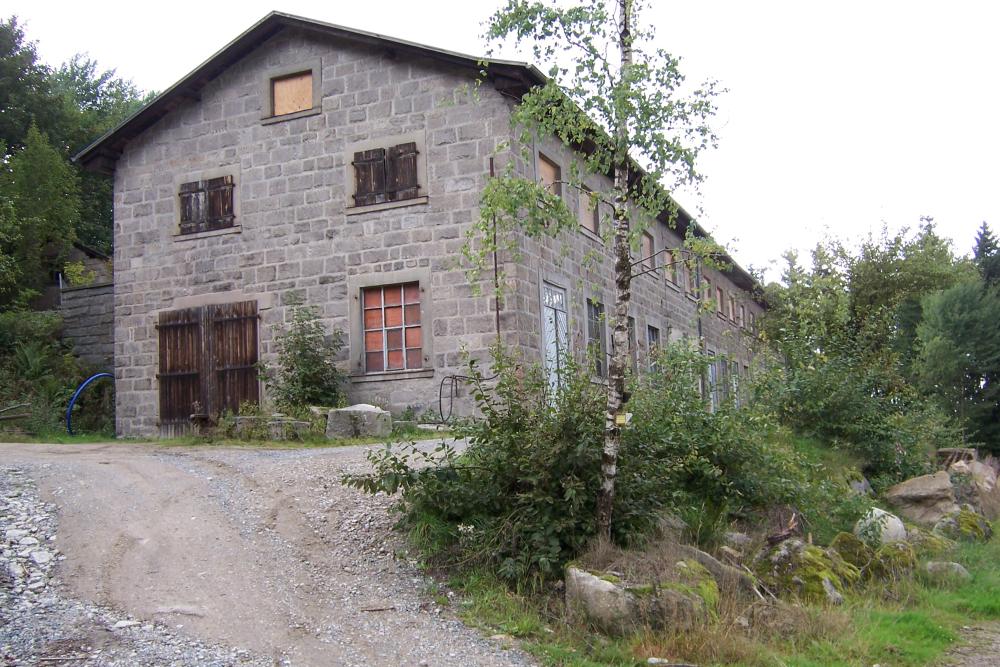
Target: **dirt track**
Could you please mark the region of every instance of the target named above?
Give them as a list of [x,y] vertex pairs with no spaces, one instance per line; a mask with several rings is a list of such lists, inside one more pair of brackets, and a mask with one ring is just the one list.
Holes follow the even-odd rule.
[[149,445],[64,445],[0,444],[0,458],[7,464],[25,467],[38,483],[43,498],[59,506],[58,548],[68,557],[61,565],[61,577],[73,594],[144,619],[161,621],[201,639],[245,649],[296,665],[522,665],[530,662],[517,651],[506,650],[462,625],[434,603],[428,582],[408,563],[396,557],[400,540],[392,532],[388,498],[367,496],[339,485],[340,474],[367,469],[363,448],[276,450],[162,447]]

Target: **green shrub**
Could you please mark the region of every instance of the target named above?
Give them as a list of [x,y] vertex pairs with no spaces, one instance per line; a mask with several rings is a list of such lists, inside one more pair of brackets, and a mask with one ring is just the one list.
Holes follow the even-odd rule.
[[[488,565],[509,581],[559,576],[565,563],[579,554],[594,534],[595,497],[599,484],[605,408],[605,387],[592,381],[588,370],[566,362],[562,389],[553,396],[541,367],[520,363],[502,350],[494,351],[495,380],[488,383],[474,363],[469,371],[482,418],[456,427],[455,435],[468,438],[469,447],[461,456],[445,445],[428,454],[413,446],[387,447],[370,455],[374,473],[344,478],[345,482],[370,492],[401,493],[402,524],[436,564]],[[674,345],[663,351],[655,374],[634,380],[628,409],[634,416],[625,430],[620,451],[612,532],[617,543],[636,543],[651,534],[664,514],[710,507],[717,515],[714,531],[729,523],[732,508],[741,510],[794,500],[803,480],[794,457],[785,450],[768,447],[775,428],[766,413],[729,403],[710,413],[696,391],[706,360],[698,351]]]
[[344,379],[342,371],[335,365],[336,356],[343,347],[343,334],[338,329],[327,335],[320,321],[317,309],[313,306],[306,306],[297,300],[291,303],[291,320],[287,330],[275,330],[275,345],[278,357],[276,367],[261,364],[261,377],[268,385],[275,403],[283,409],[299,409],[311,405],[338,407],[343,404],[345,397],[343,386]]

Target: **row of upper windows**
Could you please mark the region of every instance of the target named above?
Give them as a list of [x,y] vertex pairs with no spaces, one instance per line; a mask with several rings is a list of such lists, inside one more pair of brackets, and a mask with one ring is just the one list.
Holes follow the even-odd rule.
[[[662,265],[667,281],[678,289],[684,288],[693,297],[707,300],[716,299],[715,307],[718,314],[743,328],[754,330],[756,326],[755,314],[733,294],[726,295],[722,287],[716,287],[716,293],[712,292],[710,278],[701,275],[697,268],[688,266],[679,249],[665,249],[663,254],[666,258]],[[600,214],[592,196],[592,191],[584,186],[579,196],[578,217],[581,227],[594,234],[600,234]],[[541,184],[558,196],[562,197],[562,178],[559,164],[544,154],[538,153],[538,174]],[[660,266],[655,258],[659,256],[654,236],[648,232],[644,232],[641,240],[639,268],[642,273],[659,272]]]
[[[417,199],[421,193],[418,163],[419,152],[416,141],[386,147],[353,152],[353,186],[352,203],[354,208]],[[236,226],[235,183],[232,174],[183,183],[178,187],[179,207],[179,234],[184,235],[230,228]]]

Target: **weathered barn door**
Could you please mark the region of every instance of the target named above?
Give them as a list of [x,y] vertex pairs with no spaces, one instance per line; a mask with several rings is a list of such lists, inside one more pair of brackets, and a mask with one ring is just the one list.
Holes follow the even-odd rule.
[[161,313],[159,317],[159,372],[161,433],[168,436],[183,433],[190,429],[192,414],[202,414],[214,420],[224,411],[236,412],[244,402],[259,403],[259,391],[256,364],[258,360],[258,318],[256,301],[205,306]]

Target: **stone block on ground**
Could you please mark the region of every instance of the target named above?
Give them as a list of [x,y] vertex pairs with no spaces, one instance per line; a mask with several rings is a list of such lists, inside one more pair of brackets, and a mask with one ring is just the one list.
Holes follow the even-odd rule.
[[307,437],[312,426],[310,422],[290,419],[275,419],[267,422],[269,435],[271,440],[281,441],[288,440],[300,440]]
[[379,437],[391,435],[392,423],[391,413],[376,406],[365,404],[358,404],[349,407],[330,410],[327,419],[326,438],[331,439],[358,437]]

